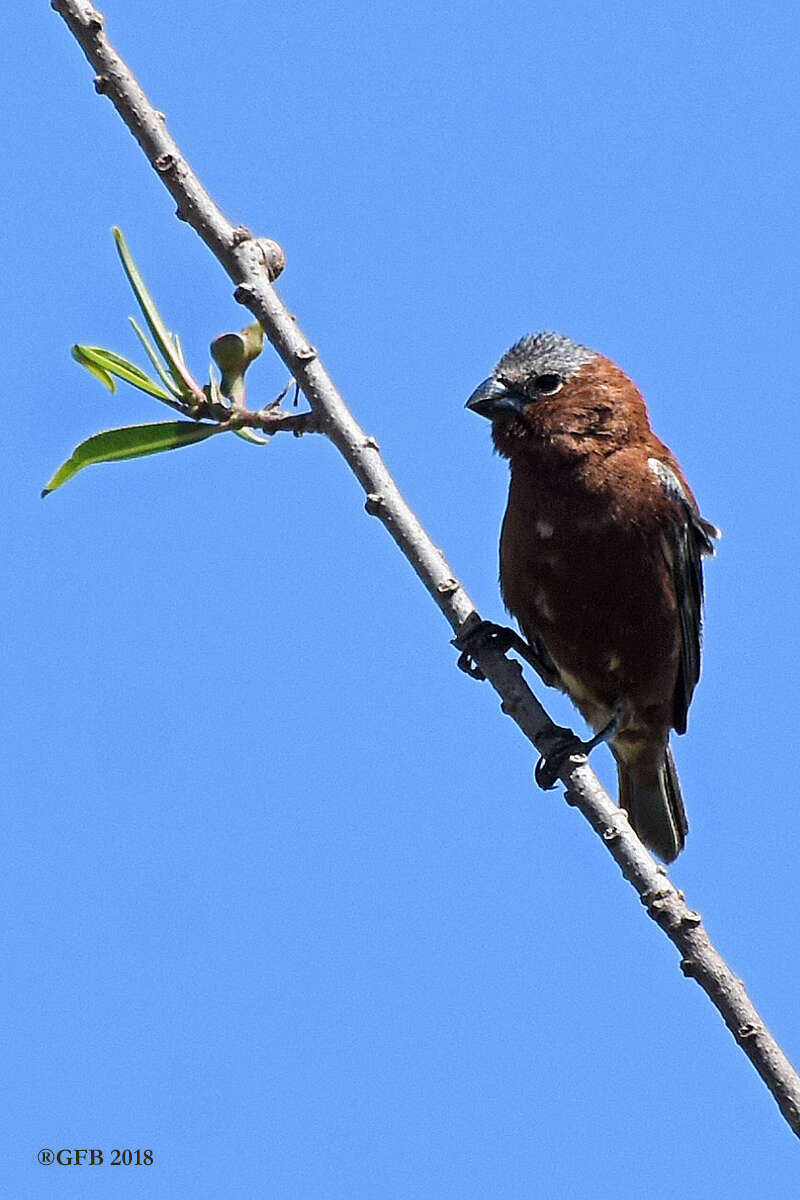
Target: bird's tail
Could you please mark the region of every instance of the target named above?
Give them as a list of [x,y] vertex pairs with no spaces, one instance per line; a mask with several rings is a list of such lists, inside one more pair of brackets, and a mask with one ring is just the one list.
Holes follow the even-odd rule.
[[672,862],[683,848],[688,830],[688,824],[676,768],[670,748],[667,746],[662,766],[656,769],[618,761],[619,806],[626,810],[631,824],[642,842],[665,862]]

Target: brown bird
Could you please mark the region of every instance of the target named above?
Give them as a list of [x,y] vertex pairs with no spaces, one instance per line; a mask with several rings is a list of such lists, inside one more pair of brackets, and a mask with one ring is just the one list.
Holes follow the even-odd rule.
[[689,706],[700,671],[703,587],[702,557],[713,554],[718,528],[702,518],[675,456],[652,432],[644,399],[632,381],[610,359],[557,333],[544,332],[523,338],[510,349],[467,402],[467,407],[491,420],[495,447],[510,462],[510,489],[500,542],[500,579],[504,602],[524,632],[532,658],[545,681],[566,692],[597,734],[587,742],[572,740],[538,765],[537,780],[550,787],[568,754],[608,740],[618,767],[619,799],[641,841],[668,863],[682,850],[688,827],[680,786],[669,744],[670,729],[685,733]]

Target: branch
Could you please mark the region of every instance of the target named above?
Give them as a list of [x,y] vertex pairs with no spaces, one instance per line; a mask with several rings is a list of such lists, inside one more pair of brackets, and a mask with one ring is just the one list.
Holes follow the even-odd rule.
[[[135,78],[104,35],[104,17],[85,0],[52,0],[52,7],[63,17],[96,73],[95,89],[108,96],[177,204],[177,215],[191,225],[228,273],[235,285],[234,297],[254,314],[311,405],[315,426],[335,444],[366,492],[366,510],[383,523],[459,638],[479,623],[479,616],[469,596],[406,503],[381,458],[377,442],[358,426],[312,346],[271,286],[284,266],[283,253],[274,241],[254,237],[245,227],[234,227],[214,204],[167,131],[164,115],[151,105]],[[800,1078],[763,1022],[743,986],[708,939],[699,914],[688,908],[683,897],[632,831],[624,812],[611,801],[583,756],[573,756],[560,773],[568,802],[578,808],[599,836],[651,916],[681,952],[681,969],[700,984],[771,1092],[790,1127],[800,1137]],[[520,665],[490,643],[475,648],[474,659],[501,699],[503,709],[540,752],[547,753],[560,733],[523,680]]]

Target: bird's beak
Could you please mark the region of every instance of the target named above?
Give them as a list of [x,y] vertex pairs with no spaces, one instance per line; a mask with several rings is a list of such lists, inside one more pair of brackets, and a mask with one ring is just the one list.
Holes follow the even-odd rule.
[[492,376],[483,382],[472,394],[466,403],[467,408],[491,420],[514,415],[519,415],[525,403],[525,399],[509,390],[505,385]]

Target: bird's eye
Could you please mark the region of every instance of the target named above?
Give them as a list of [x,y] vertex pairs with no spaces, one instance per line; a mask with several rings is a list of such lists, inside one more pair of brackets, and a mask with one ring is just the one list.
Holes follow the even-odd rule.
[[558,392],[563,385],[563,379],[558,373],[545,373],[536,377],[535,384],[537,392],[543,395],[552,395]]

